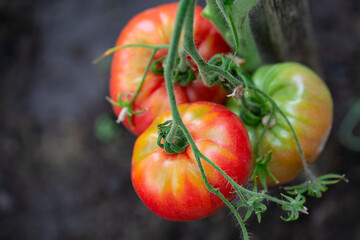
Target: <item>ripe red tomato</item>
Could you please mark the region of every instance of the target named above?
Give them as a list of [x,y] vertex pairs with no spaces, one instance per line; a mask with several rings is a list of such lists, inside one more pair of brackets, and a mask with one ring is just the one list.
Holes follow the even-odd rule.
[[[145,132],[139,136],[135,144],[132,160],[132,183],[137,193],[148,208],[158,215],[166,219],[176,221],[183,221],[199,219],[210,215],[224,206],[222,200],[208,191],[202,179],[190,145],[186,148],[185,152],[177,154],[167,154],[164,149],[158,147],[157,142],[158,133],[157,125],[171,119],[171,112],[165,112],[159,116]],[[208,102],[199,102],[190,104],[183,104],[179,106],[181,116],[200,151],[224,171],[239,184],[244,185],[247,181],[251,167],[251,147],[247,132],[241,120],[234,114],[222,105]],[[206,175],[213,188],[218,188],[225,197],[231,201],[234,197],[232,187],[221,174],[208,164],[202,160]]]
[[[332,113],[333,107],[331,95],[325,83],[312,71],[308,68],[298,63],[289,62],[260,67],[253,76],[254,84],[261,90],[268,94],[272,98],[287,117],[291,123],[299,140],[308,164],[313,163],[322,150],[327,139],[332,125]],[[276,177],[280,184],[288,182],[292,180],[301,173],[303,167],[299,152],[293,135],[288,125],[280,114],[276,112],[276,118],[273,126],[267,130],[260,145],[261,154],[265,155],[272,150],[272,159],[268,165],[271,173]],[[255,126],[247,126],[248,131],[252,144],[255,144],[265,126],[261,123]],[[243,105],[232,100],[226,104],[232,111],[239,115]],[[268,178],[267,185],[275,185],[274,181]]]
[[[145,11],[134,17],[125,27],[119,37],[116,46],[131,44],[138,44],[159,45],[170,44],[170,38],[172,34],[178,3],[172,3],[159,6]],[[114,55],[111,72],[110,89],[110,97],[117,102],[117,95],[125,93],[135,93],[139,85],[149,60],[152,53],[152,49],[138,48],[128,48],[117,51]],[[140,111],[146,109],[144,113],[132,116],[132,127],[126,119],[123,124],[132,132],[137,135],[141,134],[152,122],[159,114],[170,108],[165,87],[163,75],[159,75],[149,72],[139,94],[136,98],[133,104],[133,111]],[[229,52],[230,50],[220,34],[210,22],[201,16],[201,8],[197,6],[194,21],[194,36],[197,48],[203,58],[207,61],[215,54]],[[175,93],[178,104],[189,102],[204,101],[210,101],[220,103],[224,103],[226,96],[226,92],[218,86],[209,88],[204,85],[200,78],[183,87],[175,83]],[[166,56],[168,50],[160,50],[155,57],[155,60]],[[117,107],[113,107],[116,116],[120,113],[121,108]]]

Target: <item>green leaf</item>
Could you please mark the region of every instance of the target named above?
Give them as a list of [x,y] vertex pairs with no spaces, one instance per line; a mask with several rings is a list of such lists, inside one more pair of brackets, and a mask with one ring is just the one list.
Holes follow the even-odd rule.
[[[236,43],[239,42],[239,51],[238,55],[246,60],[244,67],[246,70],[253,71],[260,66],[261,62],[260,54],[256,45],[256,42],[253,35],[250,24],[250,16],[254,8],[259,2],[259,0],[237,0],[229,1],[207,0],[207,6],[203,12],[203,16],[209,19],[218,29],[222,34],[227,42],[231,45],[233,49],[237,49]],[[224,16],[224,9],[227,14]],[[231,28],[235,25],[235,29]]]

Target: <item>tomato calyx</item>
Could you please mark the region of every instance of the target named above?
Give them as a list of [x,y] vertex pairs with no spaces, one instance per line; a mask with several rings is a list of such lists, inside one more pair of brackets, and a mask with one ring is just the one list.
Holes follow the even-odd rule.
[[172,120],[168,120],[161,124],[157,124],[158,132],[158,136],[157,143],[159,147],[164,149],[166,153],[171,154],[178,154],[184,152],[189,144],[189,143],[183,131],[180,127],[177,127],[173,126],[173,124]]
[[[216,54],[209,60],[208,64],[211,64],[224,70],[228,72],[233,76],[237,78],[242,76],[243,74],[241,71],[240,66],[244,61],[238,57],[232,56],[229,54]],[[209,72],[208,74],[210,85],[216,85],[214,84],[220,85],[223,89],[227,90],[231,90],[235,87],[232,82],[222,77],[219,73],[215,72]]]
[[[133,125],[131,120],[131,116],[133,115],[137,115],[145,112],[147,110],[146,109],[139,111],[134,111],[132,105],[132,100],[129,101],[129,97],[133,95],[133,93],[125,93],[121,94],[118,94],[117,98],[117,102],[108,97],[105,98],[108,102],[114,106],[119,107],[123,108],[122,109],[120,112],[116,121],[116,123],[120,124],[121,122],[125,120],[126,116],[128,121],[131,126]],[[127,96],[123,99],[122,98],[123,96]]]
[[[127,48],[144,48],[153,50],[148,64],[146,68],[141,81],[138,88],[135,93],[127,92],[122,94],[118,93],[117,98],[117,102],[113,100],[109,97],[104,98],[110,102],[113,106],[123,108],[120,112],[116,121],[116,123],[120,123],[125,120],[126,116],[131,127],[135,127],[134,126],[131,119],[132,115],[136,115],[144,113],[148,109],[144,109],[139,111],[133,111],[133,103],[135,99],[139,93],[144,83],[147,74],[150,68],[152,62],[157,52],[162,49],[166,49],[170,46],[166,45],[158,45],[156,46],[144,44],[129,44],[125,45],[122,45],[111,48],[104,52],[102,56],[93,61],[93,63],[97,63],[105,57],[119,50]],[[122,96],[127,96],[123,101]],[[129,99],[130,95],[133,97]]]
[[244,107],[241,109],[240,116],[242,120],[246,125],[251,126],[257,126],[260,124],[266,125],[263,123],[266,123],[269,117],[270,111],[271,113],[271,108],[268,104],[266,100],[257,94],[252,91],[248,95],[241,98],[241,101]]
[[327,174],[311,180],[310,180],[298,185],[286,187],[284,188],[287,192],[289,194],[293,195],[297,195],[305,193],[310,196],[314,197],[321,198],[323,193],[327,191],[327,185],[330,185],[335,184],[343,180],[348,183],[348,181],[345,177],[345,175],[333,174]]
[[[177,83],[182,86],[186,86],[197,78],[195,72],[195,70],[190,64],[187,60],[186,52],[182,49],[184,48],[179,48],[179,52],[178,57],[175,58],[175,60],[172,77],[172,81],[174,84]],[[151,72],[158,75],[163,75],[166,63],[166,57],[162,57],[154,61],[151,67]]]
[[261,222],[261,214],[264,213],[267,209],[266,205],[262,203],[264,200],[263,198],[257,197],[253,197],[255,198],[250,198],[247,202],[241,201],[241,202],[237,204],[237,209],[239,209],[242,207],[247,207],[248,209],[244,218],[244,222],[248,220],[253,213],[256,215],[259,223]]
[[265,189],[267,189],[266,179],[266,175],[268,176],[277,183],[278,183],[278,181],[275,177],[270,171],[268,165],[268,164],[271,160],[272,154],[271,150],[267,155],[258,157],[255,162],[255,166],[252,174],[250,178],[251,180],[256,181],[257,181],[257,177],[264,188]]
[[163,57],[161,58],[160,58],[154,61],[151,67],[151,71],[152,73],[161,75],[164,74],[164,64],[166,59],[167,58]]
[[288,215],[287,217],[280,217],[282,220],[288,222],[288,221],[292,221],[298,219],[299,215],[300,212],[306,214],[308,214],[307,208],[303,206],[306,201],[306,197],[300,194],[299,194],[294,198],[291,197],[283,194],[281,194],[287,201],[291,203],[289,206],[283,205],[282,208],[285,211],[287,211]]

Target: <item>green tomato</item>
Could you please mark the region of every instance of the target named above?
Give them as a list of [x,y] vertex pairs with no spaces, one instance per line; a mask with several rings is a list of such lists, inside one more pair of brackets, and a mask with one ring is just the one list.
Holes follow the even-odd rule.
[[[286,115],[294,129],[304,153],[307,164],[312,164],[321,152],[328,137],[332,123],[333,105],[330,93],[325,83],[310,69],[298,63],[286,62],[262,67],[257,70],[252,79],[255,86],[270,96],[284,113]],[[292,180],[301,173],[303,167],[299,151],[290,128],[278,111],[275,111],[274,117],[259,146],[260,155],[264,156],[272,151],[272,159],[268,164],[269,169],[278,181],[279,185]],[[250,100],[246,109],[240,101],[229,99],[227,103],[227,107],[243,119],[249,133],[250,139],[254,147],[260,136],[266,122],[266,117],[270,112],[271,104],[262,97],[251,91],[246,98]],[[269,178],[267,178],[267,185],[274,185],[276,182]]]

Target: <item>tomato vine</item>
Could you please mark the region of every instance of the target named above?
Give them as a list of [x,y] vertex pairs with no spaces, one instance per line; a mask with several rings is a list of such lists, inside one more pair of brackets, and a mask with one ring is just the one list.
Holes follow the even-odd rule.
[[[167,93],[169,98],[172,120],[159,125],[159,132],[158,145],[171,154],[182,152],[189,143],[196,160],[202,178],[209,192],[217,195],[229,208],[236,218],[241,228],[244,240],[249,238],[244,222],[254,213],[260,223],[262,214],[267,208],[263,202],[267,200],[279,204],[288,215],[280,218],[286,221],[297,220],[300,212],[307,214],[307,209],[304,205],[306,200],[303,194],[306,193],[310,196],[321,197],[323,192],[327,191],[327,185],[334,184],[342,180],[344,176],[333,174],[328,174],[317,178],[308,167],[300,142],[290,121],[274,100],[268,94],[256,87],[235,62],[239,48],[239,41],[232,17],[229,13],[229,1],[216,0],[216,4],[221,12],[226,18],[232,31],[236,46],[235,53],[230,57],[218,54],[207,62],[202,58],[196,48],[193,33],[194,13],[197,0],[180,0],[170,45],[162,45],[156,46],[140,44],[133,44],[115,47],[106,51],[100,59],[120,49],[131,47],[138,47],[149,48],[153,50],[138,89],[132,96],[130,100],[122,100],[123,95],[118,95],[118,103],[108,98],[111,104],[123,108],[119,115],[118,121],[122,121],[126,115],[130,124],[132,114],[140,114],[147,109],[135,113],[132,109],[132,105],[142,86],[149,70],[162,75],[162,69],[158,70],[157,65],[163,61],[163,58],[153,63],[154,57],[158,50],[167,48],[168,52],[163,69]],[[252,190],[243,187],[237,183],[198,149],[193,138],[182,120],[176,103],[173,80],[176,58],[179,54],[177,65],[180,72],[186,72],[189,66],[187,62],[186,53],[192,58],[198,68],[202,80],[207,87],[216,84],[221,84],[224,88],[233,90],[232,97],[240,98],[245,106],[252,104],[247,98],[249,90],[259,95],[267,101],[271,106],[264,123],[264,127],[254,147],[254,169],[251,178],[255,182]],[[302,162],[303,167],[308,179],[305,183],[296,186],[286,187],[285,190],[294,197],[282,194],[283,199],[273,197],[258,189],[257,184],[257,175],[262,186],[266,189],[265,174],[277,181],[266,166],[271,160],[271,151],[265,156],[260,156],[259,146],[276,113],[280,114],[290,129],[296,143]],[[201,159],[210,165],[224,177],[231,185],[241,201],[236,207],[216,188],[211,185],[206,176]],[[239,215],[238,208],[247,207],[247,212],[243,218]],[[184,39],[181,48],[179,44],[182,28],[184,32]]]
[[[299,212],[307,213],[307,209],[303,205],[305,202],[305,198],[302,194],[304,189],[312,189],[316,188],[321,191],[327,188],[315,187],[330,184],[334,184],[344,177],[333,174],[331,176],[325,175],[322,182],[317,181],[308,167],[299,141],[293,128],[290,122],[274,101],[264,92],[254,86],[248,86],[246,87],[260,94],[268,100],[272,106],[271,115],[266,125],[270,124],[271,118],[275,110],[281,114],[289,126],[295,139],[306,172],[310,180],[307,185],[302,185],[297,188],[291,189],[296,196],[294,199],[289,196],[282,195],[286,200],[280,200],[265,194],[264,192],[251,191],[239,185],[235,182],[223,171],[204,155],[200,152],[186,127],[179,116],[175,98],[173,92],[173,87],[171,81],[171,71],[181,30],[182,23],[184,22],[184,38],[183,47],[192,58],[198,67],[200,75],[207,86],[211,86],[209,75],[213,72],[215,72],[227,80],[234,88],[238,86],[242,83],[227,71],[218,66],[209,64],[205,62],[197,51],[193,37],[193,20],[196,1],[191,1],[189,5],[189,0],[181,0],[177,16],[174,33],[171,41],[169,54],[167,60],[165,71],[165,80],[168,92],[174,124],[170,131],[183,131],[193,151],[202,177],[209,191],[215,194],[223,200],[236,217],[242,230],[244,239],[248,239],[248,234],[242,218],[230,202],[216,189],[211,186],[207,179],[201,163],[200,159],[204,160],[222,174],[233,187],[235,191],[240,197],[243,203],[248,206],[250,213],[247,213],[245,220],[251,215],[252,209],[256,213],[266,211],[261,202],[266,199],[275,202],[283,206],[284,210],[289,212],[287,218],[281,218],[286,221],[295,220],[299,217]],[[246,78],[242,74],[243,80],[246,84]],[[329,177],[335,178],[326,182]]]

